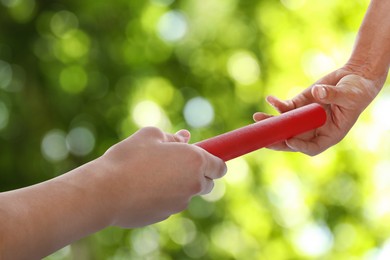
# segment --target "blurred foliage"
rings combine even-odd
[[[63,173],[99,156],[110,146],[146,125],[155,125],[170,133],[185,127],[191,130],[194,142],[249,124],[253,113],[259,111],[275,113],[264,101],[265,96],[271,94],[287,99],[298,93],[320,77],[342,65],[347,59],[352,48],[355,35],[368,4],[368,0],[345,1],[267,0],[250,1],[226,0],[152,0],[75,1],[0,0],[0,190],[5,191],[33,184]],[[383,112],[389,111],[390,97],[384,90],[373,105],[369,107],[347,138],[335,147],[316,157],[271,151],[264,149],[229,162],[229,171],[225,179],[217,181],[214,191],[206,196],[193,198],[188,210],[161,223],[134,230],[109,228],[64,248],[46,259],[388,259],[390,250],[390,202],[390,131],[390,125]]]

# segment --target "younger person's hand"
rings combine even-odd
[[[143,226],[163,220],[173,214],[185,209],[193,196],[210,192],[214,185],[213,180],[222,177],[226,171],[226,165],[222,160],[193,145],[187,144],[191,134],[184,129],[174,135],[164,133],[156,128],[147,127],[142,129],[123,141],[113,146],[102,156],[71,171],[44,182],[16,190],[0,193],[0,259],[40,259],[74,241],[112,225],[130,228]]]
[[[132,136],[110,148],[96,163],[104,169],[103,174],[107,184],[106,190],[108,207],[112,213],[112,224],[124,227],[138,227],[164,220],[171,215],[185,209],[193,196],[210,192],[214,185],[213,180],[222,177],[226,172],[226,165],[222,160],[210,154],[197,146],[187,144],[191,134],[183,129],[174,135],[164,133],[156,128],[148,127],[140,130]]]

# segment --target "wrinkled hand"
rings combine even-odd
[[[113,146],[100,158],[104,176],[107,180],[107,203],[112,212],[112,225],[127,227],[138,227],[164,220],[173,214],[184,210],[193,196],[210,192],[214,185],[213,179],[222,177],[226,172],[226,165],[222,160],[208,153],[202,149],[194,145],[187,144],[191,134],[185,130],[181,130],[175,135],[163,133],[157,128],[148,127],[142,129],[125,140]]]
[[[276,150],[287,151],[296,151],[313,156],[318,154],[342,140],[352,127],[362,112],[372,101],[379,92],[385,81],[386,75],[378,80],[370,80],[361,76],[346,68],[342,68],[328,75],[290,100],[283,101],[273,96],[268,96],[267,101],[281,113],[316,102],[322,104],[327,112],[327,120],[324,126],[317,129],[273,145],[267,148]],[[271,116],[262,113],[255,113],[253,117],[255,121],[259,121]]]

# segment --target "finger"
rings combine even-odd
[[[312,94],[317,101],[324,104],[338,104],[341,100],[339,90],[340,92],[340,88],[337,88],[334,86],[322,84],[319,84],[312,87]],[[343,101],[346,102],[345,97],[342,97]]]
[[[281,141],[283,142],[279,142],[266,147],[268,149],[270,149],[276,151],[284,151],[288,152],[295,151],[293,150],[287,145],[285,141]]]
[[[294,151],[303,153],[312,156],[316,155],[322,152],[323,150],[319,144],[323,142],[320,139],[323,137],[318,137],[313,140],[309,141],[307,141],[297,138],[292,138],[286,141],[286,145],[292,150]]]
[[[284,113],[289,111],[315,102],[315,100],[312,95],[310,89],[312,88],[307,88],[299,94],[292,99],[290,100],[281,100],[273,96],[269,96],[266,98],[267,102],[271,105],[281,113]]]
[[[291,110],[295,108],[294,104],[291,101],[287,100],[286,101],[276,98],[278,97],[272,96],[267,96],[266,99],[267,102],[276,109],[279,113],[283,113]]]
[[[203,188],[201,192],[200,191],[199,195],[205,195],[209,193],[213,190],[214,186],[215,185],[213,180],[209,178],[205,177],[203,181]]]
[[[291,151],[291,148],[287,146],[285,142],[283,141],[284,142],[279,142],[266,147],[268,149],[269,149],[277,151]],[[258,112],[253,115],[253,117],[254,121],[258,122],[268,118],[270,118],[274,116],[270,115],[260,112]]]
[[[350,82],[346,80],[344,82],[340,81],[340,83],[336,86],[321,84],[315,85],[312,89],[312,93],[315,98],[321,103],[326,104],[333,104],[342,107],[347,107],[354,106],[357,102],[355,101],[361,101],[365,94],[357,85],[360,82]]]
[[[291,101],[291,102],[294,106],[294,109],[297,108],[316,102],[311,92],[312,87],[308,87],[310,88],[307,88],[303,91],[294,97]]]
[[[265,113],[261,112],[256,112],[253,116],[253,120],[257,122],[261,121],[265,119],[273,117],[272,115],[269,115]]]
[[[204,176],[210,179],[217,179],[222,177],[226,174],[227,170],[227,167],[225,162],[219,158],[203,150],[204,153],[207,153],[207,160],[204,171]]]
[[[332,104],[341,107],[349,109],[354,110],[360,113],[370,102],[375,97],[377,93],[370,88],[371,91],[365,91],[366,89],[362,83],[360,78],[351,76],[347,76],[340,81],[336,86],[322,84],[314,86],[312,92],[316,99],[320,102],[326,104]],[[364,102],[368,100],[369,102]]]
[[[165,138],[164,136],[163,142],[173,142],[184,143],[185,141],[184,137],[183,137],[179,135],[165,133]]]
[[[182,129],[175,133],[175,136],[177,136],[181,138],[183,138],[184,142],[187,143],[188,143],[191,137],[191,133],[187,130],[186,129]]]
[[[184,143],[188,143],[188,142],[190,138],[190,132],[187,130],[179,130],[177,133],[173,134],[171,134],[165,133],[165,136],[164,141],[167,142],[175,142]]]
[[[190,133],[188,130],[184,130],[184,129],[180,130],[175,134],[171,134],[162,132],[159,128],[153,127],[144,127],[137,132],[137,135],[145,137],[145,140],[155,140],[163,142],[175,142],[186,143],[189,141],[190,137]]]

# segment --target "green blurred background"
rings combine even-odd
[[[170,133],[185,127],[191,131],[194,142],[252,123],[252,114],[257,111],[277,113],[263,101],[266,96],[272,94],[284,99],[291,98],[322,76],[344,64],[350,54],[355,36],[368,4],[368,0],[343,1],[339,0],[245,0],[115,0],[111,1],[93,0],[44,1],[30,0],[0,0],[0,190],[5,191],[37,183],[61,174],[101,155],[109,147],[144,126],[155,125]],[[390,253],[390,163],[390,121],[386,112],[390,111],[390,97],[386,88],[365,112],[349,135],[338,145],[315,157],[292,153],[277,152],[264,149],[229,162],[227,177],[218,181],[212,194],[194,198],[187,210],[155,225],[133,230],[109,228],[64,248],[46,259],[318,259],[390,259]]]

